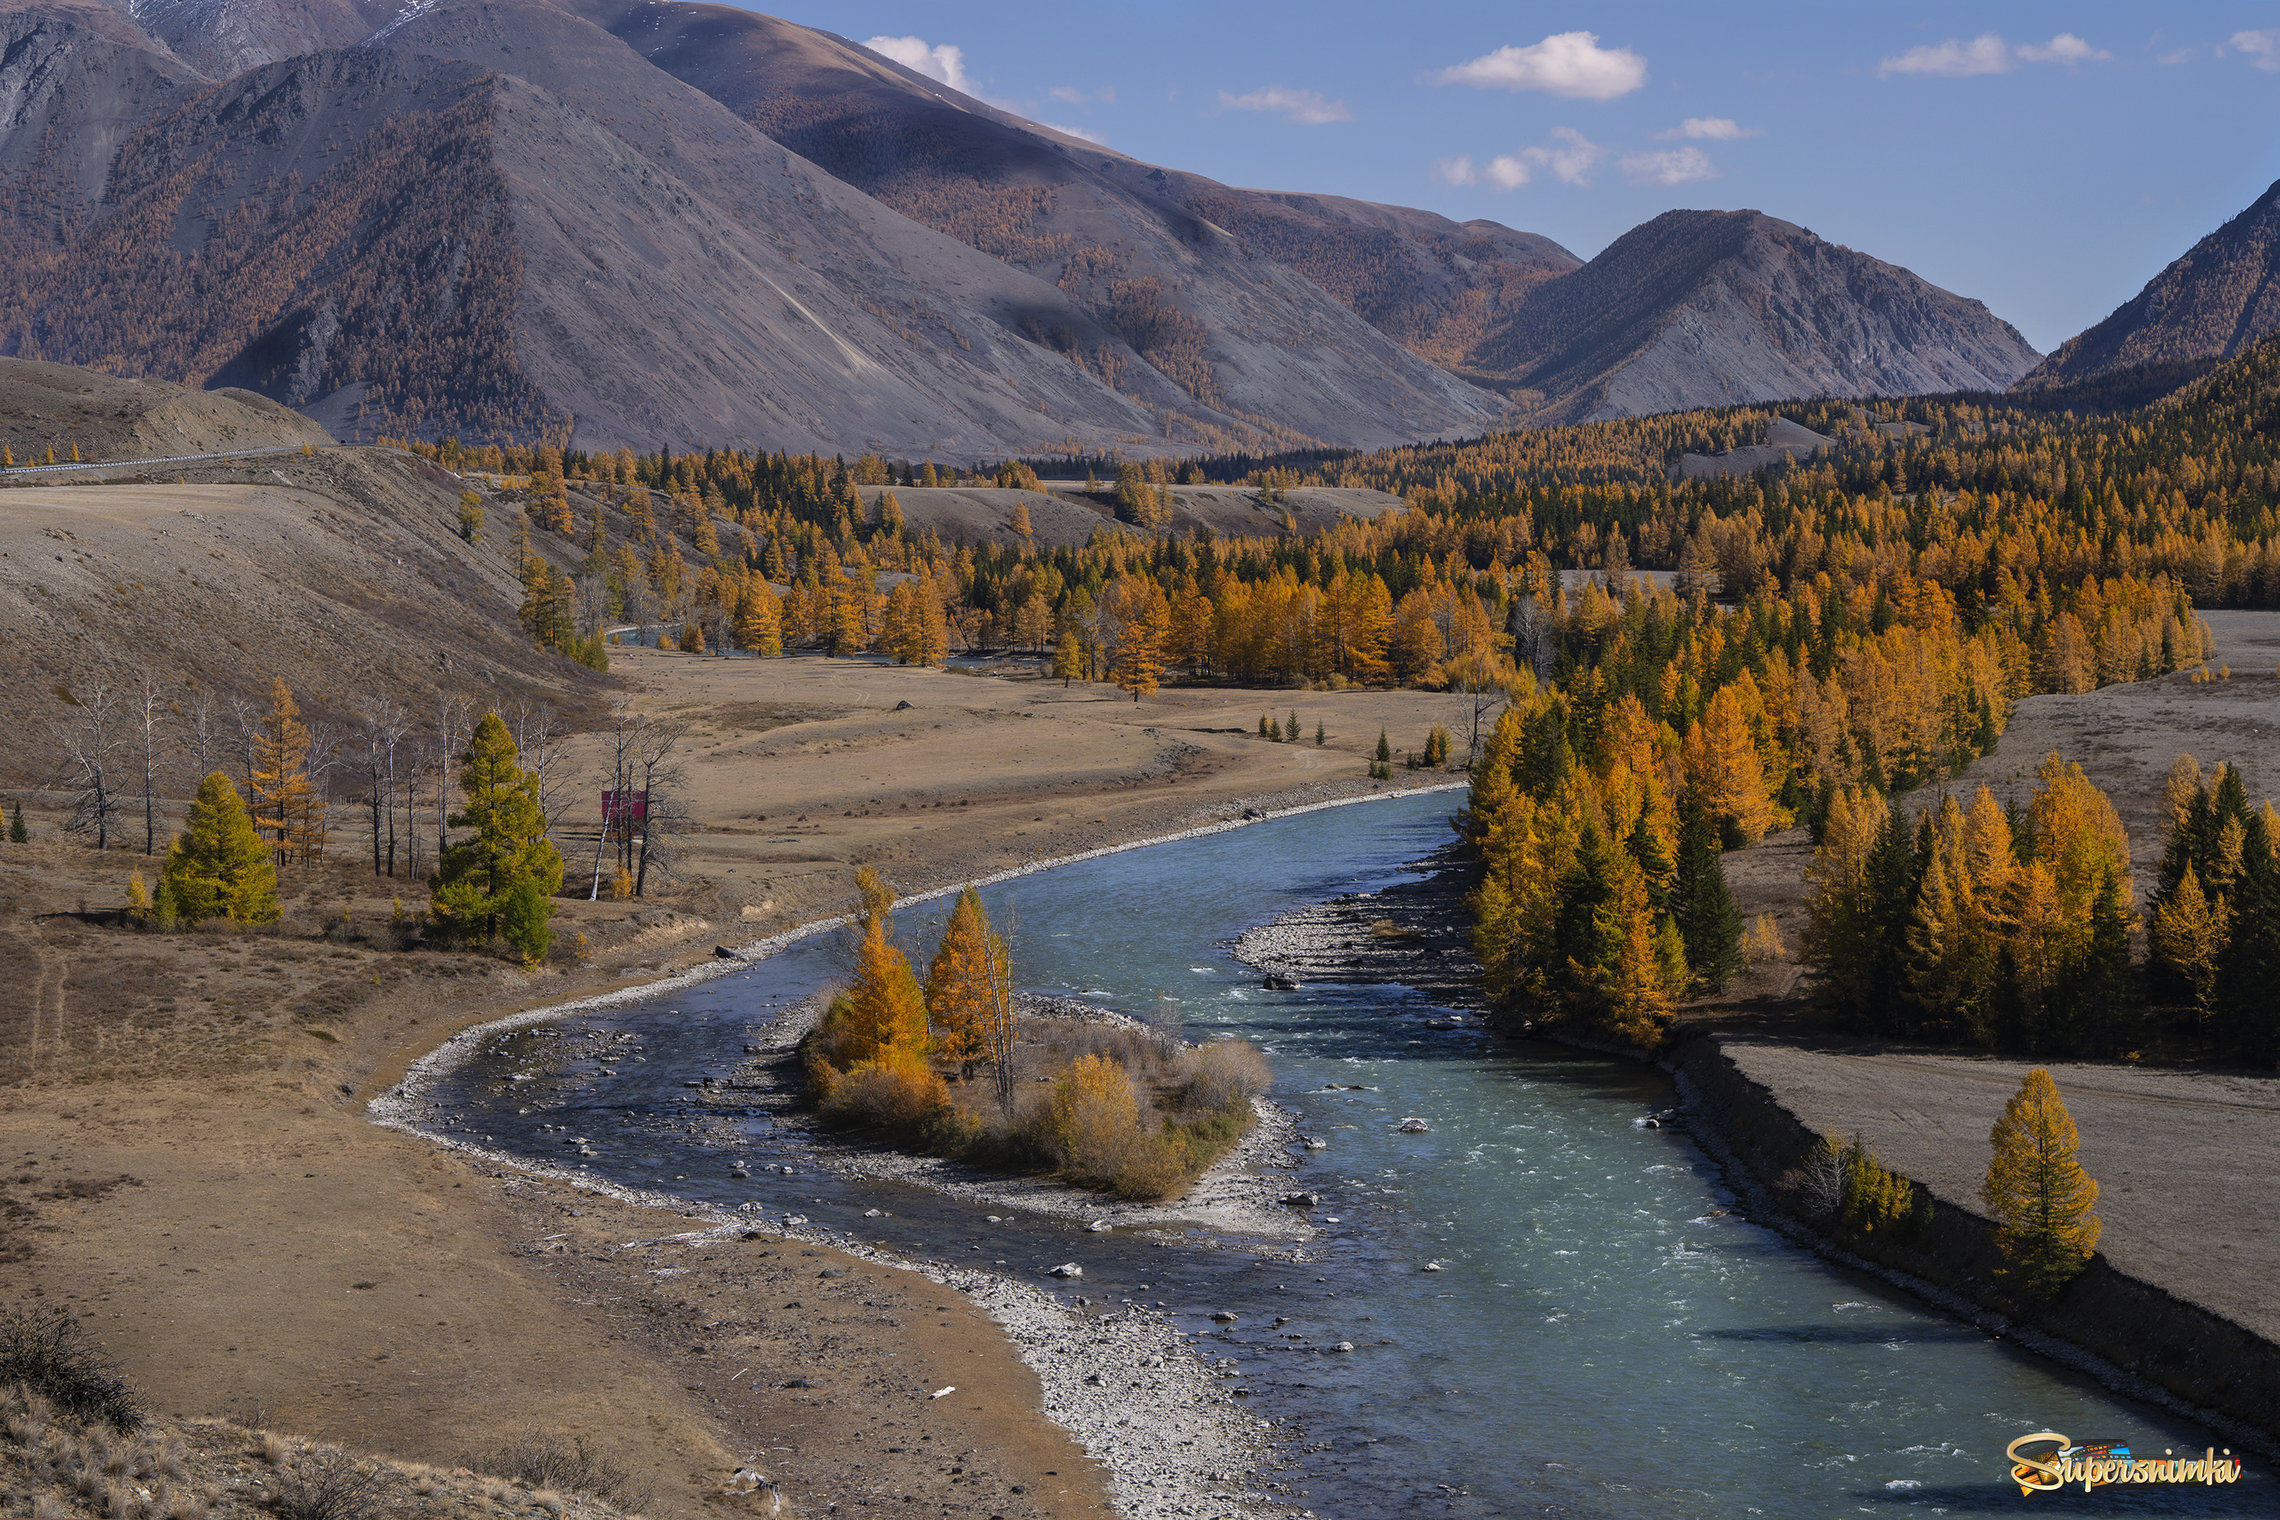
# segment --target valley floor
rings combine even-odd
[[[675,1251],[677,1274],[622,1246],[691,1229],[683,1218],[525,1178],[369,1123],[363,1104],[457,1028],[650,976],[849,905],[855,863],[879,862],[905,891],[1282,806],[1371,791],[1364,764],[1382,726],[1412,746],[1438,721],[1466,735],[1472,699],[1414,693],[1167,692],[1138,705],[1112,688],[970,677],[809,658],[762,662],[620,650],[616,669],[641,709],[691,720],[688,795],[695,821],[676,872],[646,901],[561,904],[558,939],[588,938],[584,965],[561,955],[533,975],[479,956],[391,948],[392,900],[422,901],[411,883],[370,876],[344,817],[329,865],[287,874],[287,919],[275,935],[142,937],[114,920],[141,855],[59,843],[60,813],[33,804],[34,843],[0,850],[0,1298],[79,1314],[165,1415],[213,1415],[449,1467],[533,1427],[585,1436],[655,1481],[658,1516],[709,1512],[737,1466],[751,1461],[782,1483],[787,1514],[920,1500],[942,1514],[1057,1516],[1111,1513],[1104,1475],[1041,1410],[1038,1381],[991,1318],[924,1278],[774,1240]],[[815,1308],[760,1336],[728,1331],[734,1305],[806,1296]],[[1328,727],[1330,744],[1269,744],[1249,735],[1266,705]],[[822,1296],[811,1279],[828,1263],[849,1274]]]

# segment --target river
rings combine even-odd
[[[993,920],[1011,930],[1023,985],[1259,1042],[1275,1064],[1278,1097],[1331,1146],[1306,1157],[1294,1183],[1324,1194],[1314,1260],[1294,1266],[1227,1244],[1178,1250],[1024,1214],[989,1223],[986,1209],[907,1185],[842,1179],[814,1165],[804,1137],[753,1111],[696,1110],[684,1085],[733,1069],[752,1030],[843,971],[838,935],[797,942],[750,970],[643,1003],[501,1037],[434,1091],[449,1132],[559,1164],[567,1134],[590,1138],[594,1176],[722,1205],[756,1204],[913,1255],[1005,1270],[1035,1283],[1056,1262],[1082,1263],[1087,1294],[1162,1305],[1206,1356],[1230,1359],[1253,1412],[1285,1422],[1301,1458],[1306,1503],[1327,1520],[1413,1515],[1675,1517],[1978,1513],[2024,1505],[2087,1515],[2276,1516],[2280,1492],[2258,1459],[2232,1488],[2135,1488],[2024,1497],[2004,1477],[2004,1444],[2041,1429],[2180,1455],[2224,1442],[1823,1261],[1741,1216],[1719,1173],[1680,1128],[1641,1124],[1674,1098],[1660,1072],[1554,1046],[1435,1031],[1397,988],[1268,990],[1227,952],[1235,935],[1290,908],[1405,878],[1404,867],[1447,839],[1447,794],[1320,811],[1059,867],[987,890]],[[940,900],[902,910],[897,934],[930,951],[949,903]],[[728,1177],[728,1147],[752,1165],[748,1180]],[[1423,1135],[1396,1129],[1411,1114],[1429,1121]]]

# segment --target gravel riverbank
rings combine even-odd
[[[995,1273],[897,1254],[837,1232],[692,1204],[669,1193],[607,1184],[583,1169],[545,1164],[437,1132],[436,1086],[505,1033],[654,999],[731,973],[846,921],[832,918],[801,926],[642,985],[508,1016],[464,1031],[411,1064],[403,1081],[371,1102],[369,1117],[501,1169],[638,1205],[675,1209],[699,1229],[613,1248],[661,1261],[650,1273],[677,1273],[679,1259],[724,1241],[781,1239],[825,1247],[953,1287],[997,1322],[1040,1382],[1045,1413],[1102,1466],[1119,1511],[1134,1518],[1303,1516],[1304,1512],[1265,1491],[1288,1459],[1277,1452],[1272,1425],[1246,1412],[1224,1385],[1234,1372],[1204,1354],[1164,1315],[1139,1303],[1107,1310]],[[1182,1236],[1186,1247],[1210,1249],[1219,1235],[1242,1236],[1242,1250],[1274,1259],[1298,1259],[1313,1231],[1302,1212],[1280,1205],[1297,1141],[1295,1116],[1262,1100],[1254,1129],[1177,1204],[1133,1207],[1046,1181],[994,1177],[928,1158],[894,1156],[821,1135],[819,1161],[848,1176],[910,1180],[971,1202],[1105,1223],[1112,1231]],[[1352,797],[1258,799],[1295,805],[1244,808],[1166,836],[1090,850],[1075,860],[1224,831],[1282,815],[1414,794],[1406,791]],[[824,1006],[815,999],[750,1034],[752,1066],[784,1061]],[[740,1076],[732,1091],[735,1104],[792,1114],[794,1092],[758,1092]],[[1120,1023],[1126,1016],[1073,1000],[1031,1000],[1031,1011]],[[1002,873],[1009,878],[1069,862],[1050,860]],[[904,899],[915,903],[958,890],[951,885]]]

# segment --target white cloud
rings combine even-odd
[[[2008,44],[1996,34],[1986,33],[1967,44],[1951,38],[1937,45],[1920,45],[1894,57],[1881,60],[1876,71],[1880,77],[1898,74],[1920,74],[1954,78],[2009,72],[2016,65]]]
[[[1572,128],[1554,128],[1550,144],[1530,146],[1496,156],[1477,166],[1468,155],[1438,159],[1429,170],[1434,179],[1450,185],[1486,184],[1508,192],[1531,182],[1538,170],[1543,170],[1564,183],[1587,186],[1591,172],[1607,152]]]
[[[1575,31],[1552,35],[1527,47],[1505,46],[1471,61],[1442,70],[1437,82],[1519,91],[1532,89],[1571,99],[1611,100],[1641,88],[1647,79],[1645,60],[1627,48],[1603,49],[1596,33]]]
[[[1692,145],[1674,149],[1627,154],[1619,160],[1619,167],[1626,178],[1635,183],[1648,183],[1671,187],[1722,177],[1719,170],[1703,150]]]
[[[870,38],[860,44],[865,48],[958,91],[971,94],[973,90],[965,74],[962,48],[951,44],[931,45],[916,36],[893,37],[881,35]]]
[[[2188,61],[2194,56],[2195,50],[2189,47],[2162,54],[2157,56],[2157,63],[2164,65],[2177,65]]]
[[[1519,155],[1528,162],[1549,169],[1558,180],[1574,185],[1586,185],[1591,171],[1607,151],[1591,142],[1573,128],[1554,128],[1553,137],[1557,146],[1526,148]]]
[[[1966,43],[1952,38],[1935,45],[1921,45],[1880,61],[1876,71],[1881,78],[1899,74],[1957,78],[2009,73],[2021,63],[2060,64],[2072,68],[2084,62],[2109,61],[2113,55],[2070,33],[2055,34],[2047,43],[2022,45],[2014,49],[2001,36],[1990,31]]]
[[[2254,66],[2268,72],[2280,71],[2280,28],[2257,31],[2237,31],[2218,51],[2233,50],[2245,54]]]
[[[1509,191],[1527,183],[1532,175],[1527,163],[1511,155],[1500,155],[1490,160],[1485,170],[1485,178],[1499,189]]]
[[[1070,125],[1047,122],[1038,123],[1052,131],[1104,147],[1109,146],[1107,139],[1097,132],[1084,128]]]
[[[1090,93],[1068,86],[1058,86],[1049,91],[1049,98],[1066,103],[1081,104],[1092,102],[1113,104],[1116,97],[1114,86],[1106,86]]]
[[[1238,96],[1221,90],[1218,96],[1220,110],[1241,110],[1280,115],[1297,125],[1320,125],[1353,120],[1352,113],[1342,100],[1331,100],[1312,90],[1287,88],[1278,85],[1263,87]]]
[[[2054,63],[2072,67],[2091,61],[2111,61],[2111,52],[2095,48],[2079,37],[2069,33],[2061,33],[2052,37],[2048,43],[2039,45],[2022,45],[2018,50],[2019,59],[2033,63]]]
[[[1733,119],[1710,117],[1689,117],[1676,128],[1655,135],[1663,140],[1680,139],[1726,141],[1762,135],[1763,128],[1741,128]]]

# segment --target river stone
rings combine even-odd
[[[1353,1343],[1349,1341],[1339,1341],[1327,1349],[1335,1353],[1349,1353],[1355,1349]]]
[[[1429,1132],[1429,1127],[1426,1121],[1418,1117],[1411,1116],[1403,1118],[1398,1127],[1401,1133],[1424,1133]]]
[[[1113,1227],[1107,1220],[1094,1220],[1086,1226],[1088,1232],[1097,1233],[1103,1233],[1111,1231]]]
[[[1283,1195],[1278,1201],[1283,1205],[1298,1207],[1311,1207],[1321,1203],[1321,1194],[1304,1190]]]
[[[1050,1275],[1056,1278],[1067,1279],[1074,1279],[1083,1277],[1083,1268],[1078,1264],[1072,1262],[1063,1264],[1052,1269]]]
[[[1226,1324],[1231,1324],[1237,1322],[1238,1316],[1230,1311],[1215,1311],[1210,1317],[1215,1322]]]
[[[1316,1136],[1303,1137],[1303,1144],[1306,1149],[1312,1151],[1325,1150],[1329,1148],[1329,1143],[1325,1138]]]

